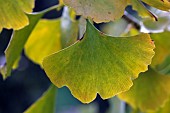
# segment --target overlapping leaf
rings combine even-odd
[[[78,23],[76,22],[71,21],[69,16],[67,14],[62,17],[63,18],[51,20],[40,20],[31,34],[25,46],[25,52],[28,57],[33,61],[41,65],[42,63],[43,58],[53,53],[58,51],[62,48],[66,47],[73,43],[77,40],[78,30]]]
[[[144,112],[150,111],[154,111],[156,110],[164,104],[169,98],[170,94],[170,90],[168,90],[170,87],[170,77],[165,75],[161,75],[150,68],[149,69],[147,72],[143,73],[140,74],[139,78],[134,81],[134,84],[130,90],[126,92],[120,94],[119,97],[121,99],[125,101],[131,105],[134,109],[139,109]]]
[[[44,93],[46,94],[44,94],[33,104],[23,113],[55,113],[55,101],[57,100],[55,100],[57,88],[53,85],[51,85],[49,89]]]
[[[129,37],[125,37],[119,38],[107,36],[97,30],[87,21],[87,27],[86,32],[82,40],[79,41],[73,45],[59,52],[49,56],[45,58],[43,62],[43,66],[46,72],[52,83],[59,87],[65,86],[69,87],[69,88],[74,96],[84,103],[88,103],[95,99],[97,92],[104,99],[109,98],[121,92],[128,90],[132,85],[132,78],[137,78],[139,73],[147,70],[147,65],[151,63],[151,59],[155,53],[153,51],[154,45],[150,38],[148,34],[142,34],[137,36]]]
[[[12,29],[17,30],[22,28],[29,24],[29,20],[26,14],[24,13],[28,13],[32,12],[32,10],[34,6],[34,0],[0,0],[0,8],[1,6],[0,10],[1,14],[0,12],[0,30],[1,32],[2,28]]]
[[[82,15],[87,18],[89,17],[93,20],[98,23],[112,21],[116,19],[117,19],[121,18],[124,13],[124,10],[127,5],[127,0],[96,0],[98,1],[94,0],[63,0],[64,3],[69,6],[73,8],[76,12],[77,13],[75,14]]]

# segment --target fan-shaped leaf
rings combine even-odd
[[[139,73],[147,70],[147,65],[151,63],[151,59],[155,53],[153,51],[154,45],[150,38],[148,34],[142,34],[137,36],[129,37],[124,37],[120,38],[107,36],[97,30],[87,21],[87,27],[86,32],[82,40],[79,41],[73,45],[59,52],[49,56],[45,58],[43,62],[43,66],[46,72],[52,83],[59,87],[66,86],[70,89],[73,95],[81,101],[85,103],[88,103],[95,99],[97,93],[99,93],[102,98],[105,99],[109,98],[121,92],[126,91],[132,86],[132,79],[137,78]]]
[[[170,90],[168,90],[170,87],[170,77],[165,75],[161,75],[150,68],[149,69],[147,72],[143,73],[141,73],[138,79],[134,80],[134,84],[130,90],[126,92],[120,94],[118,97],[123,100],[130,104],[134,109],[139,109],[144,112],[150,111],[154,111],[156,110],[164,104],[169,98],[170,94]]]

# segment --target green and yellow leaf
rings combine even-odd
[[[43,64],[45,71],[52,82],[54,84],[59,87],[66,86],[70,89],[73,95],[83,103],[88,103],[92,101],[96,98],[97,93],[104,99],[110,98],[117,94],[121,92],[127,91],[132,85],[132,79],[137,78],[139,73],[147,70],[147,66],[151,63],[151,60],[154,54],[153,49],[154,49],[154,45],[150,38],[148,34],[141,34],[137,36],[129,37],[114,37],[108,36],[102,33],[97,30],[87,21],[87,27],[86,32],[82,40],[76,41],[78,42],[71,46],[49,56],[44,59]]]
[[[170,90],[168,90],[170,87],[170,77],[165,75],[162,75],[154,71],[153,69],[149,68],[150,69],[146,72],[139,75],[138,79],[134,80],[134,84],[130,90],[126,92],[122,93],[118,95],[119,98],[125,101],[129,104],[135,109],[139,109],[143,112],[149,112],[157,110],[157,109],[165,104],[165,103],[169,98],[170,94]]]

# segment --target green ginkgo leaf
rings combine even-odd
[[[137,36],[129,37],[114,37],[108,36],[97,30],[90,24],[92,23],[87,22],[87,27],[86,32],[83,38],[73,45],[59,52],[49,56],[44,59],[43,64],[45,71],[52,82],[54,84],[59,87],[66,86],[70,89],[72,94],[83,103],[88,103],[94,100],[97,94],[97,93],[104,99],[110,98],[115,95],[121,92],[126,91],[132,86],[132,79],[137,78],[139,73],[147,70],[147,66],[151,63],[151,60],[154,54],[154,45],[150,38],[148,34],[141,34]]]
[[[40,65],[42,65],[43,58],[51,54],[60,50],[65,47],[66,47],[75,42],[76,42],[78,35],[78,22],[75,21],[75,22],[72,21],[69,16],[67,17],[66,17],[68,13],[69,14],[69,10],[67,13],[66,9],[65,11],[67,14],[65,14],[61,17],[63,18],[50,20],[44,19],[40,20],[34,29],[29,37],[27,42],[25,46],[25,52],[28,57],[34,62]]]
[[[151,6],[161,10],[169,11],[170,9],[170,1],[168,0],[142,0],[142,1]]]
[[[94,0],[63,0],[63,2],[67,5],[71,7],[75,10],[77,15],[82,15],[87,18],[89,17],[90,18],[94,21],[98,23],[104,22],[115,21],[113,20],[118,19],[122,17],[124,13],[125,7],[126,7],[128,2],[126,1],[128,0],[96,0],[98,1]]]
[[[49,89],[34,103],[23,113],[55,113],[55,104],[56,100],[54,99],[56,99],[56,95],[57,89],[54,85],[51,85]]]
[[[1,32],[2,28],[12,29],[17,30],[22,28],[29,24],[29,20],[26,14],[24,13],[31,13],[34,6],[34,0],[0,0],[0,13],[1,11],[0,16],[0,30]]]
[[[118,97],[123,100],[130,104],[134,109],[139,109],[144,112],[154,111],[158,109],[159,107],[163,106],[165,102],[169,99],[170,94],[170,90],[168,90],[170,87],[170,77],[165,75],[162,75],[154,71],[153,69],[149,68],[150,69],[146,72],[139,75],[138,79],[134,80],[134,84],[130,90],[126,92],[119,94]]]

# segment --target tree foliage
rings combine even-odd
[[[35,0],[5,0],[7,1],[0,0],[0,32],[3,28],[8,29],[13,29],[13,35],[11,36],[11,40],[5,52],[6,60],[6,65],[0,67],[0,71],[3,76],[4,80],[11,75],[11,72],[19,61],[21,53],[23,49],[27,57],[35,63],[40,65],[42,69],[44,69],[51,82],[58,87],[67,86],[70,90],[74,97],[84,103],[91,103],[95,98],[98,93],[103,99],[108,99],[118,95],[118,97],[128,103],[133,109],[148,113],[168,113],[169,102],[168,102],[170,95],[170,79],[168,75],[170,72],[170,44],[169,40],[170,32],[170,19],[169,12],[165,12],[170,10],[170,0],[99,0],[60,0],[59,5],[51,7],[40,12],[32,12]],[[51,84],[51,88],[34,104],[25,112],[27,113],[42,112],[42,107],[46,107],[48,109],[44,113],[54,112],[55,94],[56,87]],[[52,10],[61,10],[64,6],[62,17],[55,19],[42,19],[43,15]],[[133,14],[126,9],[129,5],[137,12],[137,16]],[[99,31],[95,25],[98,23],[105,23]],[[76,19],[76,15],[81,16],[80,19]]]

